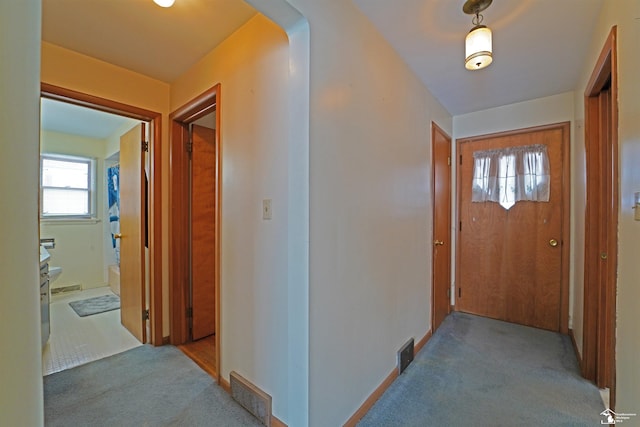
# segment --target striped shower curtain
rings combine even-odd
[[[108,210],[112,240],[112,244],[115,254],[116,262],[119,266],[120,260],[120,254],[119,239],[115,239],[115,234],[120,233],[119,210],[119,203],[120,199],[119,190],[119,165],[114,165],[116,166],[109,167],[107,171],[108,191],[108,200],[109,208]]]

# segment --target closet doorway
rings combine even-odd
[[[206,371],[219,381],[220,330],[219,267],[220,209],[219,205],[220,147],[219,84],[171,114],[171,171],[170,203],[171,207],[170,234],[172,240],[170,245],[171,331],[171,343],[178,346]]]

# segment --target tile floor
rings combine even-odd
[[[126,351],[142,344],[123,327],[120,322],[120,309],[80,318],[67,303],[71,301],[79,300],[112,293],[110,287],[102,287],[66,294],[60,294],[52,297],[50,306],[51,326],[51,335],[43,351],[43,374],[47,375]]]

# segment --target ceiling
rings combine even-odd
[[[493,31],[493,63],[483,70],[469,71],[464,68],[464,38],[472,27],[471,16],[462,12],[463,0],[352,0],[374,24],[445,108],[454,116],[471,112],[574,90],[580,77],[596,19],[604,0],[496,0],[483,12],[484,22]]]
[[[472,26],[471,17],[462,12],[463,0],[351,0],[362,10],[446,109],[454,116],[493,107],[575,90],[591,39],[590,35],[603,0],[496,0],[484,13],[484,23],[492,29],[494,60],[490,67],[477,71],[469,71],[464,68],[464,37]],[[177,0],[173,7],[166,9],[158,7],[150,0],[43,0],[43,40],[120,66],[165,82],[172,82],[255,14],[256,10],[241,0]]]
[[[168,83],[172,82],[257,13],[254,9],[242,0],[177,0],[172,8],[161,8],[150,0],[43,0],[42,35],[43,40],[69,49],[137,72]]]
[[[92,109],[50,99],[43,98],[41,101],[41,129],[98,139],[105,139],[111,135],[117,130],[122,129],[126,123],[132,126],[141,121]]]

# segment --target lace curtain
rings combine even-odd
[[[474,169],[472,191],[472,202],[496,202],[508,210],[518,201],[528,201],[549,202],[549,186],[550,179],[549,170],[549,163],[546,145],[531,145],[518,147],[474,152]]]

